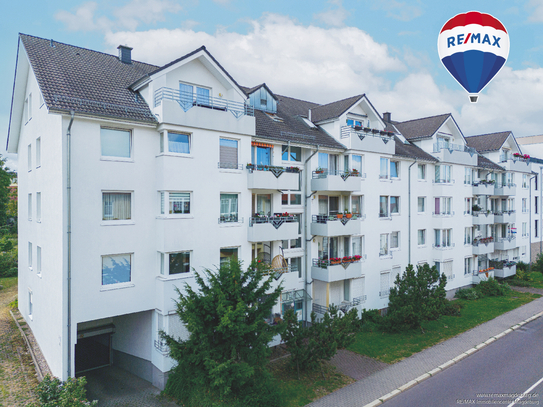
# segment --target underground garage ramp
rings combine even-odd
[[[116,330],[113,324],[110,325],[79,331],[77,335],[77,342],[75,348],[75,373],[77,374],[102,367],[111,365],[111,348],[112,336]]]

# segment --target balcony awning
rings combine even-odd
[[[284,303],[293,302],[301,300],[307,301],[312,299],[310,295],[309,295],[305,290],[301,289],[299,290],[283,292],[281,295],[281,302]]]
[[[253,146],[268,148],[272,148],[274,147],[273,144],[269,144],[260,142],[252,141],[251,144]]]

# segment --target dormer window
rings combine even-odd
[[[273,95],[268,92],[267,88],[263,85],[249,95],[249,102],[255,109],[263,111],[267,113],[277,113],[277,101]]]

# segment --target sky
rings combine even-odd
[[[365,93],[379,113],[391,112],[393,120],[403,121],[451,112],[465,136],[510,130],[518,137],[543,133],[543,0],[442,1],[358,0],[349,1],[335,0],[139,0],[107,1],[49,0],[40,2],[11,2],[4,9],[0,31],[0,47],[3,58],[0,67],[0,153],[5,156],[5,140],[7,136],[19,32],[116,55],[119,44],[131,46],[133,59],[158,65],[163,65],[203,45],[242,86],[252,86],[265,82],[274,93],[320,103],[325,103]],[[510,51],[506,65],[481,93],[477,104],[470,103],[466,92],[444,68],[438,56],[437,39],[442,26],[454,15],[474,10],[491,14],[502,22],[509,33]],[[9,154],[7,164],[16,169],[16,156]]]

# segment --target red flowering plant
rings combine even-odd
[[[355,256],[352,256],[353,261],[360,261],[362,257],[363,256],[357,255],[353,255]]]
[[[346,256],[342,258],[342,261],[345,262],[351,262],[352,260],[353,259],[349,256]]]

